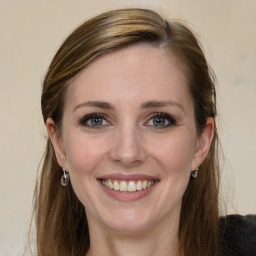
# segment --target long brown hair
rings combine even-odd
[[[163,49],[176,59],[182,68],[187,79],[188,88],[194,103],[196,127],[199,135],[204,129],[207,117],[216,117],[215,91],[215,82],[213,74],[205,59],[201,46],[191,30],[181,23],[176,21],[167,21],[154,11],[142,9],[122,9],[102,14],[82,24],[66,39],[54,57],[43,82],[43,88],[41,102],[42,111],[44,122],[50,117],[54,120],[57,129],[60,130],[65,100],[65,93],[67,88],[77,74],[85,68],[94,59],[106,52],[119,48],[138,43],[144,43]],[[70,183],[65,189],[59,182],[63,171],[57,162],[51,142],[48,137],[40,178],[35,191],[35,213],[37,248],[37,255],[42,256],[51,255],[58,256],[85,255],[90,245],[88,226],[84,207],[77,198]],[[217,131],[215,125],[215,133],[208,156],[200,168],[200,175],[195,179],[191,179],[183,197],[179,229],[179,241],[180,253],[189,256],[218,255],[218,216],[219,170],[217,153],[218,141]]]

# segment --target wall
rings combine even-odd
[[[57,48],[67,35],[73,29],[84,20],[106,10],[124,7],[147,7],[155,9],[172,18],[185,19],[196,32],[201,40],[208,58],[218,78],[218,100],[220,113],[219,120],[221,140],[226,160],[223,170],[223,182],[222,187],[223,195],[229,203],[227,209],[227,213],[238,212],[243,214],[250,213],[256,213],[256,205],[254,197],[256,193],[256,134],[255,130],[256,124],[255,104],[256,96],[256,48],[255,17],[256,0],[225,0],[221,1],[199,0],[154,0],[150,1],[114,0],[103,1],[97,0],[79,0],[75,1],[61,0],[46,0],[42,1],[26,0],[0,0],[0,7],[1,12],[0,19],[1,38],[0,43],[1,54],[0,65],[1,72],[0,81],[0,228],[0,256],[20,255],[25,244],[31,212],[32,198],[38,164],[43,152],[45,131],[42,123],[40,111],[40,98],[41,82],[52,57]]]

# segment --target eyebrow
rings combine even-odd
[[[172,106],[177,107],[183,111],[184,113],[185,111],[182,105],[174,101],[149,101],[142,104],[141,108],[144,109],[159,107],[165,107]],[[78,105],[72,110],[74,111],[81,107],[94,107],[103,109],[114,110],[114,106],[106,102],[100,101],[88,101],[90,102],[85,102]]]
[[[165,107],[172,106],[177,107],[183,111],[184,113],[185,111],[182,105],[177,102],[173,101],[149,101],[142,104],[142,106],[143,109],[149,108],[160,107]]]
[[[103,109],[107,109],[112,110],[115,108],[112,105],[106,102],[98,101],[88,101],[90,102],[85,102],[80,104],[76,106],[73,110],[74,111],[79,108],[82,107],[87,107],[85,106],[91,107],[95,107]]]

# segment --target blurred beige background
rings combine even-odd
[[[58,47],[67,35],[79,24],[88,18],[107,10],[126,7],[146,7],[154,9],[171,18],[185,19],[197,33],[202,43],[209,61],[216,73],[219,82],[218,89],[218,101],[220,113],[220,133],[224,152],[226,160],[223,169],[223,181],[222,186],[223,196],[228,200],[227,213],[237,212],[242,214],[256,213],[256,106],[256,0],[150,0],[106,0],[46,0],[42,1],[28,0],[0,0],[0,22],[1,32],[0,49],[1,53],[0,64],[0,164],[0,256],[21,255],[26,239],[31,212],[32,199],[38,164],[43,152],[45,131],[42,123],[40,109],[40,98],[41,82],[52,57]]]

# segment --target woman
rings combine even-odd
[[[65,41],[56,54],[44,79],[41,103],[43,116],[49,136],[39,185],[36,194],[35,209],[37,232],[37,245],[38,255],[85,255],[89,256],[102,255],[220,255],[220,251],[229,250],[222,242],[226,229],[219,229],[218,197],[219,171],[217,152],[218,146],[218,137],[215,122],[216,110],[214,77],[205,59],[199,43],[190,30],[178,22],[167,22],[153,11],[140,9],[124,9],[105,13],[86,22],[76,29]]]

